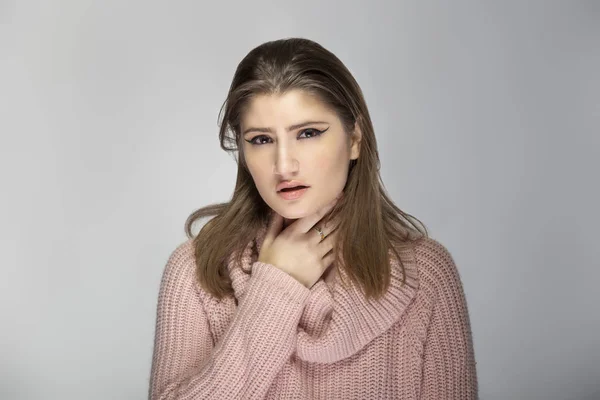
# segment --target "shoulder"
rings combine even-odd
[[[428,292],[431,296],[436,297],[457,291],[462,291],[462,285],[458,269],[450,252],[445,246],[436,240],[431,238],[426,237],[416,240],[414,248],[414,253],[419,279],[419,285],[422,290]]]
[[[189,239],[177,245],[171,252],[164,267],[161,282],[161,286],[163,291],[170,289],[178,290],[195,288],[195,272],[196,268],[195,253],[193,239]]]
[[[174,250],[170,253],[167,263],[167,266],[172,268],[177,265],[189,264],[189,261],[194,259],[194,248],[193,239],[187,239],[187,240],[177,245]]]

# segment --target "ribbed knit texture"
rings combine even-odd
[[[310,290],[275,266],[256,261],[266,231],[264,227],[244,251],[242,265],[237,265],[231,256],[228,266],[235,295],[219,301],[205,292],[194,280],[194,251],[191,239],[180,245],[169,257],[162,278],[158,299],[155,339],[149,391],[149,399],[340,399],[344,400],[389,399],[477,399],[478,386],[468,310],[459,273],[448,250],[432,238],[420,239],[413,248],[400,253],[407,273],[407,285],[401,286],[401,268],[393,259],[391,286],[379,301],[367,301],[356,284],[343,287],[338,276],[327,282],[321,278]]]

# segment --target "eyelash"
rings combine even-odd
[[[315,135],[307,138],[302,138],[302,140],[307,139],[312,139],[321,136],[324,132],[328,130],[329,128],[326,129],[322,131],[317,129],[311,128],[302,131],[301,134],[306,132],[309,131],[313,131]],[[266,138],[270,139],[268,136],[264,135],[258,135],[251,139],[246,141],[252,145],[261,146],[269,143],[262,143],[260,144],[255,142],[256,139],[262,138]]]

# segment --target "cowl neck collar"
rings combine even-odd
[[[298,358],[308,362],[323,363],[333,363],[354,355],[375,338],[383,333],[399,320],[414,297],[418,286],[418,277],[414,252],[408,249],[399,251],[406,271],[406,284],[402,286],[402,271],[399,264],[389,250],[389,258],[392,265],[390,286],[384,295],[378,300],[367,300],[358,285],[350,281],[348,275],[340,268],[340,274],[344,277],[345,285],[340,281],[340,277],[336,274],[330,282],[326,282],[322,276],[311,288],[298,326],[296,354]],[[268,227],[264,224],[243,251],[241,264],[236,263],[233,258],[229,259],[228,266],[235,298],[240,299],[244,294],[252,272],[252,265],[256,261]]]

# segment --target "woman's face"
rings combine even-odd
[[[286,226],[293,220],[312,214],[326,205],[341,193],[346,183],[350,160],[358,159],[359,153],[360,131],[357,125],[351,137],[345,132],[338,116],[315,97],[301,90],[294,90],[281,94],[255,96],[250,102],[241,119],[242,144],[247,165],[260,195],[270,208],[284,217]],[[280,183],[290,181],[308,187],[298,198],[277,190]]]

